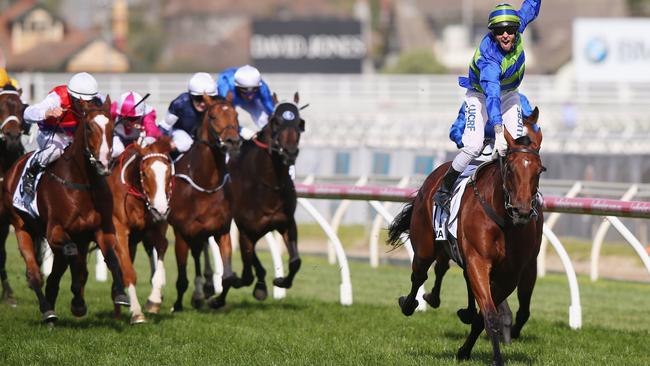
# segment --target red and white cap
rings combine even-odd
[[[142,97],[139,93],[135,92],[126,92],[121,95],[116,107],[115,114],[122,117],[140,117],[146,115],[146,105],[144,102],[140,103]]]

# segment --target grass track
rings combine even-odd
[[[94,282],[93,268],[86,291],[89,313],[85,318],[75,319],[69,312],[70,294],[68,273],[64,277],[56,307],[60,320],[54,329],[42,327],[34,293],[25,286],[23,260],[19,257],[13,234],[7,243],[10,278],[20,305],[14,309],[0,303],[0,365],[189,365],[208,364],[237,365],[376,365],[479,365],[490,364],[491,354],[489,343],[483,335],[477,343],[470,362],[457,363],[453,357],[470,329],[457,320],[454,311],[465,303],[465,292],[460,270],[450,270],[443,286],[443,303],[440,309],[426,311],[407,318],[400,313],[396,299],[408,290],[410,273],[407,267],[388,266],[372,269],[365,263],[351,262],[354,306],[343,307],[338,304],[339,269],[319,257],[304,257],[303,266],[286,300],[258,302],[251,297],[252,288],[231,291],[226,308],[220,311],[194,310],[189,305],[192,286],[185,296],[186,312],[171,315],[168,310],[175,298],[175,260],[171,249],[166,259],[167,282],[162,314],[149,317],[146,325],[129,326],[126,320],[113,320],[110,299],[110,284]],[[522,339],[501,349],[508,365],[650,365],[650,357],[647,346],[649,331],[648,284],[602,281],[593,284],[586,278],[579,278],[583,313],[583,328],[577,332],[568,328],[569,294],[565,276],[551,275],[538,281],[533,299],[531,319],[522,332]],[[149,291],[143,252],[140,248],[137,264],[141,278],[138,289],[142,305]],[[262,255],[262,261],[269,269],[271,265],[270,255]],[[516,299],[511,298],[511,306],[516,310]]]

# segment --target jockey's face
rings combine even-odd
[[[248,102],[252,101],[259,90],[259,87],[243,88],[245,87],[236,87],[236,89],[237,93],[240,97]]]
[[[203,113],[207,108],[207,105],[204,100],[202,95],[191,95],[191,98],[193,106],[199,113]]]
[[[510,26],[508,27],[493,28],[492,32],[500,47],[504,52],[509,52],[513,49],[514,45],[514,41],[518,30],[516,26]]]

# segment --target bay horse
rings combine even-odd
[[[288,170],[290,166],[294,165],[299,152],[298,144],[306,123],[299,115],[299,94],[295,93],[293,103],[287,102],[277,104],[277,97],[274,93],[274,103],[276,107],[266,126],[253,138],[244,142],[240,154],[235,158],[230,159],[228,167],[231,175],[233,200],[233,215],[240,234],[240,247],[243,264],[243,269],[240,286],[250,286],[254,279],[251,267],[255,267],[257,281],[253,294],[256,299],[264,300],[268,294],[265,279],[266,272],[255,252],[255,243],[268,232],[276,230],[281,233],[289,253],[289,272],[287,276],[274,279],[273,285],[283,288],[290,288],[301,263],[297,247],[297,229],[294,215],[297,203],[296,191]]]
[[[517,339],[530,314],[530,301],[536,279],[536,259],[541,243],[543,220],[543,213],[537,199],[540,174],[544,171],[539,152],[542,140],[541,130],[536,126],[539,113],[537,107],[526,123],[524,136],[514,139],[506,129],[505,134],[509,149],[505,157],[479,168],[463,194],[458,216],[458,245],[464,260],[468,280],[480,311],[473,319],[470,334],[457,353],[458,360],[469,359],[473,347],[479,335],[486,329],[492,345],[494,366],[503,364],[499,343],[500,320],[496,305],[502,303],[516,288],[520,306],[516,315],[516,321],[512,328],[512,337]],[[389,245],[400,246],[402,234],[408,233],[415,253],[412,265],[411,290],[408,295],[399,299],[400,310],[409,317],[419,304],[415,298],[418,289],[427,278],[427,271],[442,248],[435,245],[432,224],[432,199],[449,164],[445,163],[429,175],[413,200],[407,204],[389,227]]]
[[[105,178],[108,173],[107,166],[111,157],[113,119],[110,114],[110,96],[102,104],[97,97],[91,101],[75,100],[71,109],[65,113],[75,113],[78,121],[73,141],[65,150],[62,156],[44,170],[41,181],[36,190],[36,201],[39,214],[37,219],[13,207],[12,198],[20,180],[21,173],[30,154],[24,156],[8,171],[3,187],[4,208],[9,211],[10,221],[14,227],[20,251],[27,265],[27,281],[38,298],[42,321],[52,323],[58,319],[54,309],[61,278],[69,264],[71,272],[73,298],[71,302],[71,313],[79,318],[87,313],[87,308],[84,298],[84,289],[88,274],[86,262],[89,244],[91,240],[97,243],[115,280],[114,304],[129,306],[128,298],[124,292],[121,272],[115,251],[116,243],[115,231],[111,218],[112,208],[112,197]],[[43,282],[35,254],[34,243],[39,243],[41,238],[47,239],[54,256],[52,272],[47,279],[45,294],[41,290]]]
[[[163,261],[168,245],[165,234],[168,226],[166,219],[169,212],[173,172],[173,163],[170,157],[171,148],[171,137],[163,136],[152,144],[145,147],[134,144],[129,145],[119,157],[117,163],[108,179],[108,183],[113,194],[113,221],[118,241],[116,249],[123,275],[124,285],[127,289],[130,300],[131,324],[142,323],[146,321],[137,297],[135,286],[137,278],[133,265],[138,243],[142,241],[148,254],[152,257],[154,247],[157,253],[157,262],[152,262],[152,290],[145,305],[145,310],[157,314],[162,302],[162,287],[165,283],[165,272]],[[115,306],[116,316],[120,316],[121,306]]]
[[[24,105],[20,97],[20,93],[10,84],[6,84],[0,93],[0,183],[4,178],[5,174],[9,169],[25,152],[24,146],[22,145],[21,138],[24,122],[23,117]],[[6,273],[6,252],[5,247],[6,241],[9,231],[9,219],[0,203],[0,279],[2,287],[2,293],[0,300],[12,306],[16,306],[16,301]],[[0,201],[1,203],[2,191],[0,188]]]
[[[176,171],[172,188],[168,221],[173,228],[176,240],[175,249],[178,272],[178,277],[176,282],[177,298],[172,310],[177,311],[183,310],[182,298],[188,287],[187,270],[187,257],[190,249],[195,263],[195,286],[191,303],[193,307],[200,308],[205,301],[205,297],[200,259],[201,253],[210,236],[214,236],[217,240],[224,265],[223,290],[220,295],[209,299],[209,305],[215,309],[225,305],[225,299],[230,287],[239,282],[239,278],[233,273],[231,265],[231,240],[229,232],[232,219],[231,205],[232,199],[230,179],[226,169],[226,154],[233,158],[238,154],[241,144],[237,111],[232,104],[233,96],[230,92],[226,98],[204,96],[207,107],[200,125],[194,142],[190,148],[175,164]]]

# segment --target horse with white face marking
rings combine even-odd
[[[171,138],[163,136],[153,144],[145,147],[130,144],[118,158],[118,162],[108,180],[113,196],[113,220],[118,241],[117,252],[123,273],[124,283],[130,297],[131,325],[144,322],[145,318],[137,297],[135,287],[137,278],[132,262],[135,256],[137,243],[142,241],[150,258],[152,271],[152,289],[144,309],[151,313],[158,313],[162,302],[162,287],[165,283],[165,270],[163,264],[163,259],[169,243],[164,234],[167,230],[166,218],[168,214],[174,168],[169,155],[171,151]],[[156,248],[157,260],[153,260],[153,248]],[[116,316],[120,315],[120,308],[116,306]]]

